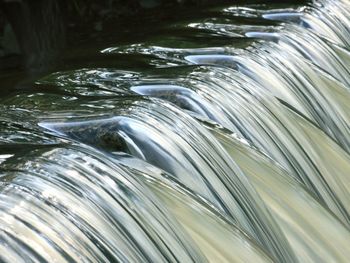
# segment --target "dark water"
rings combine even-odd
[[[200,32],[181,25],[187,22],[198,20],[205,20],[209,17],[227,19],[219,10],[231,4],[223,3],[216,4],[212,3],[204,5],[162,5],[156,8],[134,11],[132,6],[126,5],[125,14],[118,12],[119,18],[104,17],[99,14],[92,14],[85,18],[78,15],[71,10],[61,18],[55,18],[57,24],[62,24],[65,32],[50,33],[51,25],[40,27],[36,24],[45,23],[44,19],[38,21],[28,18],[32,28],[38,27],[38,30],[42,30],[46,33],[32,36],[38,44],[38,48],[31,48],[31,56],[42,57],[48,52],[43,67],[38,63],[26,68],[22,65],[25,54],[19,56],[13,55],[3,57],[0,61],[1,72],[2,93],[19,87],[29,89],[31,85],[36,79],[49,73],[61,70],[72,70],[84,67],[107,67],[121,69],[130,69],[143,70],[150,67],[149,63],[137,54],[126,56],[117,54],[106,56],[98,51],[110,46],[118,46],[157,40],[177,47],[206,47],[226,45],[226,40],[231,39],[236,42],[237,47],[245,47],[250,42],[245,39],[234,37],[226,36],[217,32],[210,32],[204,29]],[[277,4],[272,1],[247,1],[234,3],[253,7],[259,5],[268,8],[296,7],[305,4],[305,1],[291,1]],[[229,21],[242,25],[252,23],[258,25],[275,25],[275,22],[238,16],[234,18],[228,17]],[[52,49],[37,51],[41,46],[50,45],[46,42],[52,42],[51,38],[56,38],[65,43],[63,49],[58,46],[52,45]],[[35,12],[43,15],[50,16],[50,11],[37,11]],[[106,10],[102,2],[100,9],[113,13],[117,10]],[[16,43],[8,43],[21,47],[19,38]],[[41,5],[37,4],[32,7],[39,9]],[[16,31],[11,34],[21,34]],[[63,9],[60,13],[69,10]],[[40,61],[39,57],[33,60]],[[7,19],[3,14],[2,18]]]
[[[45,67],[37,70],[9,68],[1,72],[0,127],[0,261],[9,262],[170,262],[348,262],[350,240],[350,116],[349,111],[350,41],[350,3],[345,0],[325,0],[308,3],[245,2],[146,11],[137,19],[126,19],[117,24],[110,22],[95,30],[91,24],[68,31],[68,41],[63,51]]]

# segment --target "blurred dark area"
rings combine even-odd
[[[0,76],[1,92],[6,88],[10,89],[18,84],[20,79],[32,78],[40,74],[58,69],[64,69],[66,64],[74,57],[74,63],[79,63],[79,57],[86,59],[88,52],[96,53],[99,47],[106,47],[109,43],[120,44],[145,38],[152,33],[159,24],[175,20],[180,16],[194,16],[199,13],[202,7],[224,3],[242,5],[252,3],[273,3],[277,1],[261,0],[242,1],[238,0],[219,0],[213,1],[205,0],[79,0],[0,0]],[[101,55],[96,54],[91,60],[98,64]],[[304,3],[304,1],[288,1],[295,3]],[[88,66],[89,61],[80,62]]]

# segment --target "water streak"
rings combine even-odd
[[[93,67],[53,73],[36,81],[34,89],[0,98],[0,262],[182,262],[347,262],[350,255],[350,106],[350,3],[346,0],[316,0],[306,6],[276,5],[257,5],[213,7],[198,14],[192,19],[180,20],[166,27],[170,32],[160,31],[143,43],[132,43],[122,46],[109,46],[100,51],[108,58],[110,54],[133,58],[148,66],[140,67],[102,68]]]

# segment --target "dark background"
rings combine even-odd
[[[62,69],[66,65],[73,62],[79,66],[86,66],[89,62],[88,58],[96,64],[104,58],[95,51],[110,44],[122,44],[144,39],[160,28],[161,24],[169,23],[183,17],[194,17],[200,14],[201,10],[211,5],[226,4],[234,5],[263,4],[271,5],[282,1],[256,0],[245,1],[235,0],[218,0],[214,1],[206,0],[0,0],[0,83],[1,89],[15,87],[19,79],[25,79],[27,75],[32,78],[40,74],[52,71],[56,68]],[[304,5],[306,1],[299,0],[283,1],[283,2],[298,5]],[[94,55],[90,57],[89,52]]]

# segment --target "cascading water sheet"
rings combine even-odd
[[[140,60],[145,68],[84,68],[53,73],[36,81],[33,91],[14,93],[0,99],[0,262],[347,262],[350,257],[350,47],[350,2],[346,0],[316,0],[307,6],[257,5],[214,7],[201,11],[192,19],[184,19],[166,26],[169,33],[159,32],[142,43],[107,47],[99,51],[112,60],[117,56]]]

